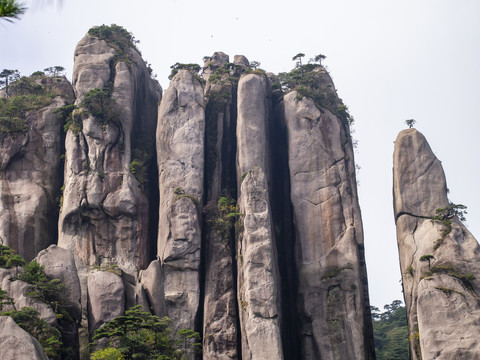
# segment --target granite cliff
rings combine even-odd
[[[88,359],[87,345],[97,329],[136,305],[161,317],[169,316],[173,331],[186,328],[201,332],[203,359],[375,359],[364,256],[364,240],[356,187],[354,158],[349,126],[350,118],[326,70],[318,62],[302,66],[290,73],[273,74],[251,67],[247,58],[237,55],[231,63],[228,55],[218,52],[205,59],[201,78],[194,64],[174,64],[171,83],[165,93],[152,77],[131,36],[121,26],[92,28],[76,47],[72,87],[59,78],[65,93],[48,105],[29,113],[26,127],[17,132],[1,132],[2,241],[28,260],[35,258],[49,279],[60,279],[66,286],[61,302],[70,316],[59,323],[54,310],[40,300],[28,300],[28,284],[17,278],[15,269],[2,270],[2,287],[18,306],[23,301],[37,308],[43,318],[64,331],[63,341],[73,348],[72,358]],[[57,107],[64,116],[51,115]],[[27,337],[32,349],[39,347]],[[59,212],[54,199],[61,199]]]
[[[480,247],[477,241],[461,222],[463,215],[462,205],[450,203],[447,196],[446,178],[441,164],[432,151],[425,137],[415,129],[409,129],[401,132],[396,139],[393,165],[394,191],[394,210],[397,229],[397,237],[404,294],[409,326],[412,359],[474,359],[480,357],[480,342],[477,335],[480,330],[480,264]]]

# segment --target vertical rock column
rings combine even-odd
[[[73,83],[77,97],[76,104],[80,109],[75,111],[73,123],[66,135],[66,153],[64,195],[59,224],[59,246],[73,250],[86,266],[109,264],[116,264],[128,273],[134,274],[148,264],[149,231],[148,214],[153,202],[147,196],[149,187],[157,184],[145,175],[156,164],[153,160],[157,108],[161,93],[161,87],[149,77],[145,63],[132,45],[123,49],[123,60],[119,60],[119,50],[112,43],[87,34],[78,44],[75,53]],[[91,100],[90,109],[82,103],[87,94]]]
[[[302,97],[294,91],[284,96],[284,104],[287,130],[291,191],[296,237],[296,258],[299,281],[298,302],[302,359],[369,359],[374,358],[369,320],[366,275],[363,259],[363,233],[357,196],[352,146],[346,129],[341,119],[325,108],[320,109],[310,98]],[[322,81],[330,78],[324,75]],[[330,88],[334,87],[329,79]]]
[[[157,151],[160,200],[159,217],[158,254],[162,264],[166,312],[172,320],[173,329],[189,328],[194,329],[200,298],[200,279],[199,275],[201,251],[201,226],[204,177],[204,142],[205,120],[203,86],[188,70],[181,70],[173,79],[162,100],[159,110],[157,132]]]
[[[414,128],[401,131],[395,142],[393,173],[394,210],[397,229],[397,236],[403,287],[409,327],[412,359],[471,359],[480,358],[480,342],[478,336],[480,332],[480,280],[480,246],[476,240],[458,219],[448,201],[445,176],[440,162],[433,153],[424,136]],[[436,209],[447,209],[435,220],[431,219],[437,215]]]
[[[52,103],[41,109],[29,112],[24,120],[26,125],[26,132],[12,132],[0,133],[0,242],[12,248],[27,260],[31,260],[42,250],[46,248],[56,240],[57,234],[58,199],[62,176],[61,171],[61,157],[63,150],[62,121],[55,112],[60,107],[73,102],[73,90],[67,80],[63,77],[45,78],[50,84],[52,92],[62,92],[62,97],[58,96],[53,99]]]
[[[236,296],[232,252],[234,245],[232,234],[226,234],[216,230],[214,224],[217,219],[212,219],[213,214],[208,212],[217,213],[219,196],[225,196],[232,181],[229,164],[229,160],[234,154],[233,149],[228,147],[231,135],[235,130],[231,114],[233,105],[233,98],[236,94],[236,90],[229,80],[229,73],[216,76],[215,71],[223,72],[229,60],[228,55],[218,52],[206,61],[204,68],[204,77],[206,81],[205,94],[207,101],[205,113],[206,128],[205,132],[206,146],[205,172],[207,210],[206,245],[204,250],[205,258],[205,272],[203,330],[203,357],[210,359],[237,359],[237,327]]]
[[[243,229],[239,235],[237,249],[238,283],[238,299],[240,316],[242,347],[242,359],[283,359],[283,352],[281,340],[280,320],[279,279],[277,265],[277,256],[274,241],[268,186],[268,131],[269,106],[268,99],[271,95],[266,76],[258,74],[248,74],[241,77],[238,86],[237,151],[237,179],[239,187],[238,203],[243,214],[241,221]]]

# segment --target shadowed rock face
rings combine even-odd
[[[352,148],[342,120],[327,109],[318,107],[309,97],[298,99],[297,92],[293,91],[284,97],[285,119],[287,128],[291,191],[296,237],[296,264],[299,278],[298,303],[300,315],[302,359],[332,358],[337,359],[369,359],[374,357],[372,343],[365,334],[369,333],[371,325],[369,318],[367,288],[363,254],[363,233],[357,197]],[[325,82],[333,85],[325,73]]]
[[[449,206],[445,176],[440,162],[433,153],[424,136],[415,129],[401,131],[395,142],[393,173],[394,183],[394,204],[398,244],[403,286],[409,326],[412,359],[472,359],[480,357],[480,342],[477,335],[480,330],[480,284],[478,279],[480,275],[480,248],[476,240],[459,220],[453,215],[438,221],[431,220],[436,214],[435,210]]]
[[[148,264],[149,238],[153,237],[149,216],[154,200],[149,195],[157,180],[149,178],[148,169],[154,167],[154,139],[157,105],[161,95],[161,87],[150,78],[144,62],[136,50],[129,46],[125,51],[129,58],[128,62],[116,61],[116,49],[105,41],[87,34],[78,44],[75,53],[73,84],[77,98],[75,104],[81,107],[83,98],[95,88],[105,91],[111,100],[92,116],[92,111],[76,110],[76,116],[82,118],[80,128],[68,131],[66,137],[65,188],[59,224],[59,246],[73,250],[79,257],[84,265],[91,266],[96,264],[109,263],[117,264],[129,273],[134,273]]]
[[[205,228],[205,272],[203,318],[203,357],[210,359],[237,359],[237,335],[236,282],[234,278],[233,250],[235,249],[235,243],[232,235],[217,231],[212,223],[207,220]],[[235,135],[235,111],[236,85],[228,80],[228,74],[210,79],[218,69],[222,69],[229,61],[228,55],[221,53],[216,53],[205,61],[203,75],[206,82],[204,91],[207,101],[205,109],[205,175],[206,191],[206,203],[208,207],[217,208],[220,196],[231,195],[229,189],[237,175],[232,170],[235,151],[233,140]],[[207,207],[207,219],[211,219],[211,215]]]
[[[56,115],[55,110],[67,104],[74,95],[71,86],[65,78],[59,77],[53,82],[52,89],[62,91],[65,97],[57,96],[50,105],[36,111],[29,112],[26,119],[27,131],[22,133],[0,133],[0,238],[3,244],[9,246],[27,260],[32,260],[38,252],[55,242],[57,235],[57,229],[58,200],[61,184],[61,172],[63,147],[62,120]]]
[[[200,278],[201,220],[203,197],[205,113],[204,109],[203,86],[188,70],[181,70],[175,76],[166,92],[159,108],[157,132],[157,151],[160,199],[158,241],[158,255],[162,263],[166,310],[167,315],[173,320],[172,324],[175,329],[189,328],[193,330],[200,299]]]

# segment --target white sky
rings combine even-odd
[[[18,69],[24,76],[53,65],[63,65],[71,79],[75,46],[91,26],[116,23],[134,34],[145,59],[150,62],[163,88],[168,88],[169,67],[176,62],[202,64],[202,57],[220,50],[230,55],[241,54],[252,60],[260,61],[263,69],[276,73],[293,68],[292,56],[302,51],[308,58],[320,53],[327,55],[325,62],[332,76],[339,94],[356,120],[354,137],[360,141],[356,159],[361,168],[359,175],[359,194],[364,224],[367,262],[371,304],[381,308],[395,299],[402,299],[398,258],[392,204],[392,164],[393,142],[407,119],[417,119],[417,129],[424,134],[445,168],[451,201],[468,205],[467,225],[474,235],[480,236],[480,164],[477,141],[480,134],[480,119],[477,108],[480,104],[480,0],[317,0],[233,2],[222,0],[141,0],[135,1],[113,0],[51,1],[31,0],[24,3],[31,9],[16,23],[0,22],[0,69]]]

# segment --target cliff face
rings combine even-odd
[[[278,76],[250,68],[245,56],[235,56],[233,62],[222,52],[205,59],[203,79],[182,63],[162,99],[160,86],[153,80],[130,35],[119,26],[92,28],[76,47],[73,80],[75,109],[66,115],[64,182],[58,225],[58,245],[47,246],[53,241],[39,240],[27,245],[12,229],[12,214],[20,214],[17,203],[31,203],[30,212],[40,220],[22,219],[40,234],[38,224],[55,211],[48,207],[37,209],[31,199],[37,193],[22,183],[39,177],[15,170],[22,168],[37,169],[36,163],[53,170],[50,183],[42,179],[43,192],[54,200],[61,183],[61,158],[63,124],[54,123],[56,154],[42,153],[51,143],[37,144],[30,132],[40,133],[39,139],[50,139],[50,129],[30,126],[34,131],[4,136],[2,158],[2,204],[3,237],[18,251],[44,265],[48,277],[61,279],[67,287],[61,298],[72,319],[59,325],[68,330],[64,338],[82,360],[86,356],[82,349],[91,341],[95,330],[137,304],[161,317],[171,317],[173,331],[185,328],[201,332],[204,359],[374,359],[363,247],[363,234],[357,197],[352,147],[348,123],[330,78],[321,65],[308,66],[313,82],[307,84],[318,93],[283,92]],[[8,295],[21,305],[28,286],[12,279],[12,270],[0,271]],[[46,303],[35,304],[54,326],[59,323]],[[58,99],[38,113],[47,120],[54,109],[67,103]],[[24,188],[25,199],[13,189]],[[15,165],[23,155],[27,162]],[[58,223],[55,216],[49,225]]]
[[[50,101],[47,96],[38,95],[36,100],[48,103],[48,105],[28,111],[24,116],[25,128],[21,131],[1,132],[0,137],[0,237],[2,243],[10,247],[28,260],[32,260],[38,252],[55,242],[57,237],[58,201],[62,177],[61,173],[63,164],[62,157],[64,147],[62,131],[62,121],[56,113],[59,108],[73,101],[73,92],[71,86],[63,76],[55,79],[42,79],[46,84],[41,84],[40,79],[22,80],[23,84],[27,84],[30,88],[24,89],[19,86],[12,86],[11,92],[18,96],[28,96],[32,93],[41,94],[48,92],[55,97]]]
[[[369,305],[366,294],[366,275],[363,258],[363,233],[357,196],[353,155],[348,129],[340,118],[327,109],[317,107],[313,100],[293,91],[285,96],[284,102],[288,137],[288,149],[291,190],[296,240],[296,262],[299,280],[298,300],[302,331],[301,344],[305,358],[314,359],[332,356],[339,359],[356,358],[361,354],[367,358],[373,356],[371,345],[363,340],[370,326],[366,312]],[[318,81],[323,87],[334,86],[325,70],[321,70]]]
[[[147,251],[153,247],[152,238],[157,231],[152,231],[153,225],[149,223],[149,213],[156,204],[148,195],[154,192],[155,182],[148,178],[148,169],[155,167],[153,152],[154,148],[157,105],[161,95],[161,87],[148,76],[145,63],[133,46],[116,49],[116,45],[92,35],[86,35],[78,44],[75,53],[73,80],[78,110],[74,110],[72,124],[67,132],[65,144],[66,151],[63,199],[59,223],[59,246],[73,250],[86,266],[101,265],[115,263],[128,272],[134,272],[146,266],[151,257]]]
[[[440,161],[436,158],[423,135],[415,129],[401,131],[395,142],[393,174],[394,180],[394,205],[398,244],[404,294],[409,324],[411,353],[414,359],[441,359],[478,358],[480,354],[480,343],[477,335],[480,330],[480,305],[479,301],[480,285],[478,278],[480,274],[480,247],[475,239],[457,217],[459,209],[448,202],[445,176]]]

